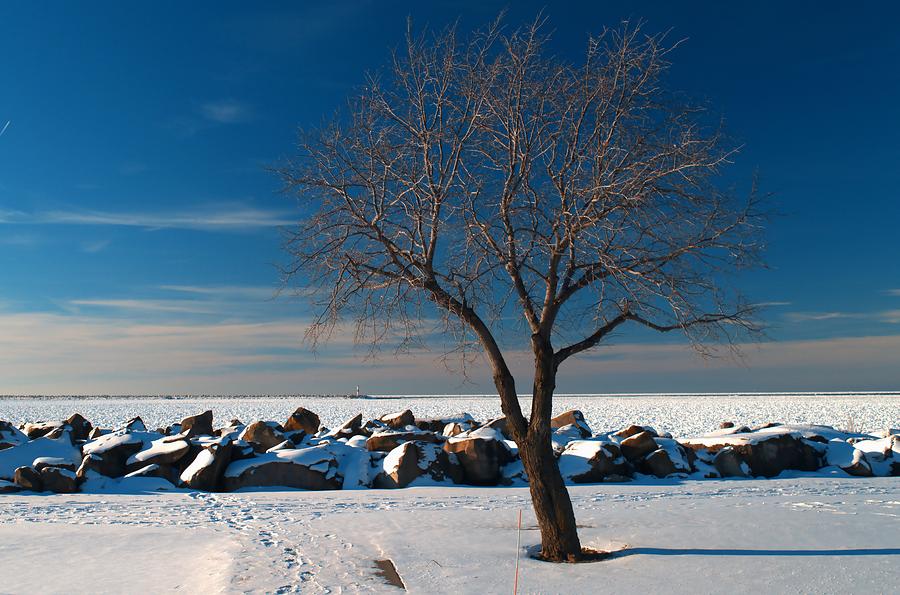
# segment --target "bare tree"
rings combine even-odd
[[[719,187],[718,176],[734,151],[704,109],[666,91],[662,84],[671,50],[663,35],[648,35],[628,23],[589,40],[584,60],[575,65],[549,56],[540,18],[534,25],[506,35],[498,23],[461,41],[453,29],[434,35],[408,33],[403,50],[395,53],[388,73],[371,79],[351,100],[349,113],[323,129],[301,134],[300,156],[279,170],[289,189],[298,195],[305,216],[286,242],[291,258],[286,281],[315,286],[319,316],[307,336],[322,341],[347,314],[357,323],[358,340],[376,345],[398,340],[402,346],[418,339],[439,313],[463,352],[476,344],[489,362],[509,431],[520,449],[542,538],[542,558],[558,562],[582,558],[572,505],[551,446],[551,409],[557,375],[564,361],[603,342],[616,329],[629,322],[662,332],[681,330],[700,351],[753,329],[752,308],[724,284],[727,272],[756,262],[759,245],[755,198],[740,201]],[[517,329],[528,334],[534,362],[531,412],[523,413],[499,332],[512,313],[523,322]]]

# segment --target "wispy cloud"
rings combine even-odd
[[[788,306],[792,305],[792,302],[786,301],[770,301],[766,302],[762,302],[754,304],[753,305],[760,308],[777,307]]]
[[[900,324],[900,310],[888,310],[880,313],[882,320],[885,322],[893,324]]]
[[[786,318],[795,322],[818,321],[859,318],[864,318],[868,315],[860,313],[851,313],[845,312],[834,311],[830,312],[790,312],[785,314]]]
[[[229,299],[238,298],[242,299],[263,300],[271,299],[277,295],[277,288],[264,286],[205,286],[183,285],[160,285],[159,289],[175,292],[214,298],[220,298]]]
[[[232,124],[248,120],[253,113],[247,105],[233,99],[222,99],[224,100],[213,101],[205,103],[200,106],[200,112],[207,120],[221,124]]]
[[[100,252],[106,249],[110,245],[110,240],[96,240],[94,241],[83,242],[81,245],[81,250],[86,253],[91,254],[95,254]]]
[[[889,289],[884,291],[887,295],[896,296],[900,296],[900,289]]]
[[[0,223],[12,224],[82,225],[139,227],[147,229],[183,229],[231,231],[286,226],[293,222],[288,212],[263,209],[237,204],[228,206],[195,208],[190,210],[179,210],[148,212],[128,212],[69,210],[55,210],[30,214],[16,211],[0,211]]]
[[[184,313],[201,314],[215,313],[217,311],[200,302],[185,300],[162,300],[140,299],[80,299],[67,302],[73,306],[84,306],[108,309],[149,312]]]
[[[409,392],[426,389],[437,393],[460,389],[459,376],[448,374],[434,353],[416,351],[398,360],[388,356],[374,363],[360,361],[348,348],[353,329],[342,331],[341,342],[314,356],[301,342],[307,321],[291,317],[256,323],[207,322],[150,324],[93,315],[66,315],[43,313],[0,314],[0,393],[152,393],[165,392],[230,393],[350,391],[358,383],[371,392]],[[726,358],[703,361],[684,345],[621,344],[608,346],[567,362],[561,372],[561,391],[584,392],[591,390],[646,390],[664,382],[672,391],[684,386],[679,380],[718,378],[728,387],[734,387],[734,378],[748,379],[744,390],[831,386],[884,384],[883,388],[896,388],[896,353],[900,352],[900,334],[768,343],[745,346],[746,365]],[[527,350],[507,353],[515,374],[525,386],[533,365]],[[491,391],[490,372],[482,362],[468,369],[479,390]]]

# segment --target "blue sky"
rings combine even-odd
[[[314,354],[300,342],[308,315],[304,301],[273,296],[278,280],[280,229],[299,216],[266,167],[291,154],[298,126],[315,126],[335,112],[368,70],[378,69],[402,38],[407,14],[419,25],[443,26],[459,17],[463,30],[482,25],[510,3],[509,26],[529,20],[545,5],[553,30],[553,51],[577,59],[588,34],[629,17],[688,41],[674,55],[671,86],[710,103],[724,116],[730,133],[745,146],[728,176],[744,187],[756,169],[778,215],[769,228],[768,270],[745,275],[741,284],[755,301],[771,304],[765,314],[771,340],[747,348],[745,360],[701,360],[671,338],[623,331],[611,344],[563,368],[558,389],[571,392],[900,389],[900,164],[900,67],[899,9],[888,3],[733,3],[481,2],[176,3],[11,3],[4,6],[0,111],[0,393],[224,393],[351,392],[358,384],[367,392],[484,392],[492,389],[484,369],[473,369],[473,384],[464,384],[429,352],[365,363],[346,334]],[[521,388],[528,387],[527,353],[512,351]]]

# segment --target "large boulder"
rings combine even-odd
[[[294,449],[280,450],[249,459],[235,462],[228,466],[224,474],[223,485],[225,490],[230,491],[242,488],[265,487],[288,487],[312,490],[336,490],[342,487],[343,479],[338,472],[338,462],[326,443],[318,446],[302,449]]]
[[[406,487],[415,480],[423,476],[435,482],[442,482],[450,479],[456,483],[462,479],[462,470],[455,456],[447,453],[439,445],[423,442],[406,442],[391,451],[381,462],[382,472],[376,477],[375,488],[402,488]]]
[[[642,472],[662,478],[675,474],[687,474],[692,471],[691,460],[693,453],[688,451],[674,440],[656,437],[655,441],[659,448],[645,456],[639,467]]]
[[[79,413],[73,413],[70,417],[66,419],[64,423],[72,429],[74,439],[79,440],[87,440],[93,428],[92,424]]]
[[[575,440],[570,442],[562,452],[558,462],[560,471],[565,480],[577,483],[595,483],[607,480],[621,481],[629,479],[632,471],[631,466],[622,454],[618,445],[612,442],[595,440]]]
[[[585,420],[583,413],[579,410],[572,409],[565,412],[551,419],[551,429],[560,429],[572,426],[577,428],[582,438],[589,438],[592,434],[591,429]]]
[[[37,438],[43,437],[49,434],[53,431],[63,426],[64,422],[60,421],[43,421],[41,422],[33,422],[25,423],[22,427],[22,431],[25,433],[29,440],[33,440]]]
[[[745,477],[749,476],[751,472],[749,466],[733,448],[729,446],[717,451],[713,458],[713,466],[721,477]]]
[[[620,448],[624,456],[630,461],[634,462],[642,460],[644,457],[658,449],[658,446],[655,440],[655,434],[648,431],[642,431],[631,435],[620,442]]]
[[[74,471],[65,468],[48,466],[43,468],[40,472],[40,476],[45,490],[57,493],[74,493],[78,491],[78,480]]]
[[[240,439],[252,444],[256,451],[262,453],[284,442],[286,438],[284,434],[275,423],[269,422],[257,421],[245,427],[239,436]]]
[[[232,459],[233,441],[226,437],[208,444],[195,456],[190,465],[183,470],[179,479],[190,488],[205,491],[216,491],[220,488],[224,472]]]
[[[786,470],[816,471],[823,466],[825,447],[818,442],[805,439],[800,433],[791,432],[788,428],[780,431],[754,432],[717,437],[703,437],[682,440],[681,444],[693,450],[705,449],[713,455],[727,447],[732,448],[735,454],[749,466],[752,475],[757,476],[773,477]]]
[[[32,468],[28,466],[23,466],[15,469],[13,479],[14,483],[23,489],[38,492],[44,491],[41,474],[36,471]]]
[[[102,436],[85,444],[82,449],[85,456],[79,469],[78,474],[80,478],[84,478],[86,472],[90,470],[95,471],[107,477],[120,477],[126,473],[126,464],[130,457],[143,449],[145,439],[151,440],[160,435],[141,432],[133,432],[123,429]]]
[[[373,434],[366,439],[365,443],[367,450],[372,451],[389,452],[395,449],[402,443],[413,441],[417,441],[435,443],[440,441],[440,438],[432,432],[420,431],[409,431],[405,432],[391,431],[381,431]]]
[[[203,413],[183,419],[180,425],[180,432],[186,434],[187,438],[199,435],[213,435],[213,414],[211,410],[208,410]]]
[[[291,432],[301,430],[310,435],[317,433],[320,426],[320,420],[317,414],[303,407],[298,407],[291,415],[283,426],[286,432]]]
[[[448,439],[444,446],[445,451],[456,455],[464,470],[464,482],[473,485],[496,485],[501,478],[501,467],[513,459],[511,453],[502,441],[494,438],[468,435],[460,435]]]
[[[142,449],[129,457],[126,461],[127,470],[132,471],[151,464],[164,465],[172,465],[178,463],[190,450],[190,443],[179,436],[165,436],[144,444]]]
[[[406,429],[406,427],[415,425],[415,418],[411,410],[407,409],[403,411],[395,413],[387,414],[380,417],[379,420],[395,430],[399,430]]]

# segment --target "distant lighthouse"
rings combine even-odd
[[[360,390],[359,386],[356,386],[356,396],[357,398],[360,397]]]

